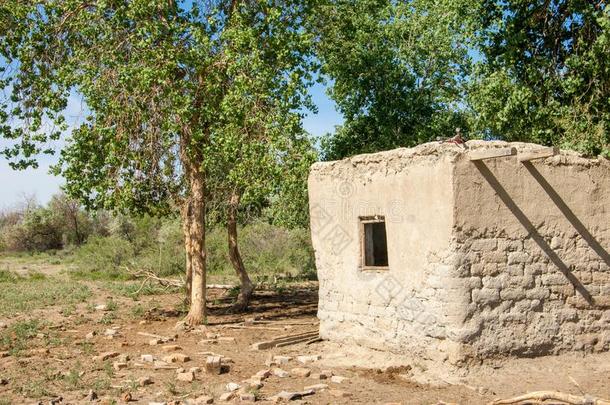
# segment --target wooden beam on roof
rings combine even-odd
[[[475,161],[487,159],[497,158],[515,155],[518,153],[515,147],[507,147],[505,148],[485,148],[474,150],[469,153],[469,157],[471,161]]]
[[[529,161],[531,160],[550,157],[555,155],[559,153],[559,148],[555,147],[545,147],[542,148],[520,152],[517,157],[519,162]]]

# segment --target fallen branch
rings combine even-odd
[[[168,341],[174,340],[172,338],[160,335],[144,332],[137,332],[137,334],[142,336],[154,338],[161,340],[165,342],[170,342]]]
[[[155,281],[167,289],[171,287],[177,288],[181,288],[185,285],[185,281],[181,278],[177,280],[173,279],[164,278],[157,276],[154,272],[147,270],[143,269],[137,270],[131,270],[129,267],[125,266],[126,271],[134,278],[138,279],[145,278],[139,288],[134,294],[135,295],[139,294],[141,291],[150,280]]]
[[[232,289],[236,287],[235,285],[225,284],[207,284],[206,288],[207,287],[209,289]]]
[[[545,404],[545,401],[559,401],[563,404],[576,405],[610,405],[610,401],[588,396],[579,396],[553,391],[536,391],[512,398],[493,401],[488,405],[513,405],[517,404],[521,405],[532,404]],[[557,402],[553,402],[553,404],[557,404]]]

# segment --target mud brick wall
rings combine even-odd
[[[464,324],[480,331],[465,341],[468,346],[463,353],[482,358],[498,355],[520,355],[533,356],[569,351],[607,351],[610,345],[610,195],[610,166],[607,160],[582,159],[569,153],[542,160],[522,163],[510,158],[491,160],[474,164],[463,157],[456,161],[454,189],[455,197],[454,248],[460,257],[456,270],[459,277],[468,280],[470,301],[463,315]]]
[[[470,141],[466,148],[438,143],[355,157],[337,162],[318,163],[312,167],[309,180],[311,227],[320,287],[318,316],[321,321],[321,336],[326,339],[399,353],[426,367],[453,370],[470,363],[505,356],[534,356],[569,351],[608,351],[610,340],[610,161],[603,159],[584,159],[571,152],[522,164],[513,156],[473,163],[467,156],[470,149],[513,146],[522,151],[538,147],[530,144]],[[388,243],[389,270],[385,271],[363,271],[360,266],[359,216],[385,215]]]
[[[312,169],[309,182],[312,240],[316,255],[316,263],[320,285],[318,313],[321,336],[326,339],[361,345],[380,350],[409,354],[419,359],[442,361],[447,341],[440,339],[444,333],[448,294],[437,286],[429,286],[426,281],[435,277],[443,284],[442,269],[449,275],[451,266],[442,264],[447,255],[451,255],[452,193],[451,174],[453,167],[451,155],[439,155],[436,147],[431,146],[415,150],[403,149],[377,154],[357,156],[345,161],[318,163]],[[360,268],[359,216],[385,215],[388,241],[389,271],[365,271]]]

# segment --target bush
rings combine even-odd
[[[313,253],[308,230],[300,228],[288,229],[261,222],[257,222],[252,224],[240,227],[238,232],[239,238],[239,248],[247,271],[254,278],[263,278],[267,276],[282,274],[302,278],[315,278],[315,269]],[[233,274],[234,270],[229,261],[227,249],[227,238],[226,229],[218,227],[209,232],[207,238],[208,260],[208,270],[210,274]]]
[[[162,277],[181,275],[185,274],[185,255],[181,223],[176,218],[162,221],[150,219],[130,220],[129,225],[121,227],[130,230],[121,237],[113,230],[114,235],[107,237],[91,237],[88,243],[75,251],[75,262],[78,268],[73,274],[79,277],[99,279],[127,279],[130,275],[125,268],[151,271]],[[289,275],[293,277],[310,278],[315,276],[314,260],[308,231],[304,229],[287,229],[260,222],[240,227],[239,234],[240,249],[247,270],[255,280],[279,274]],[[210,230],[206,239],[208,252],[207,261],[209,274],[234,276],[234,270],[228,258],[226,228],[218,226]]]
[[[86,244],[76,250],[74,254],[74,261],[78,268],[73,274],[79,277],[97,279],[128,279],[130,274],[126,271],[126,267],[134,267],[135,252],[132,243],[126,240],[115,236],[101,237],[90,237]]]
[[[62,232],[61,225],[52,210],[37,207],[37,208],[28,209],[23,215],[22,219],[16,224],[7,226],[2,229],[2,238],[5,249],[13,251],[29,251],[38,252],[53,249],[58,249],[62,247]]]
[[[150,239],[148,244],[142,248],[135,262],[136,268],[145,269],[151,271],[162,277],[185,273],[185,258],[184,241],[181,224],[178,220],[163,221],[155,233],[154,238]],[[141,246],[144,242],[140,240]]]
[[[6,250],[20,252],[40,252],[50,250],[82,245],[90,235],[108,235],[108,213],[101,212],[91,215],[82,209],[79,203],[62,194],[56,194],[46,207],[39,206],[33,199],[27,200],[23,206],[0,214],[0,251]]]

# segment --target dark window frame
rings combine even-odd
[[[366,264],[366,233],[365,228],[367,224],[382,223],[384,224],[385,235],[386,239],[386,255],[388,254],[387,241],[387,228],[385,218],[385,216],[381,215],[376,215],[372,216],[363,216],[359,217],[359,227],[360,249],[360,262],[359,269],[365,271],[388,271],[390,266],[389,261],[389,256],[387,259],[387,266],[372,266]]]

